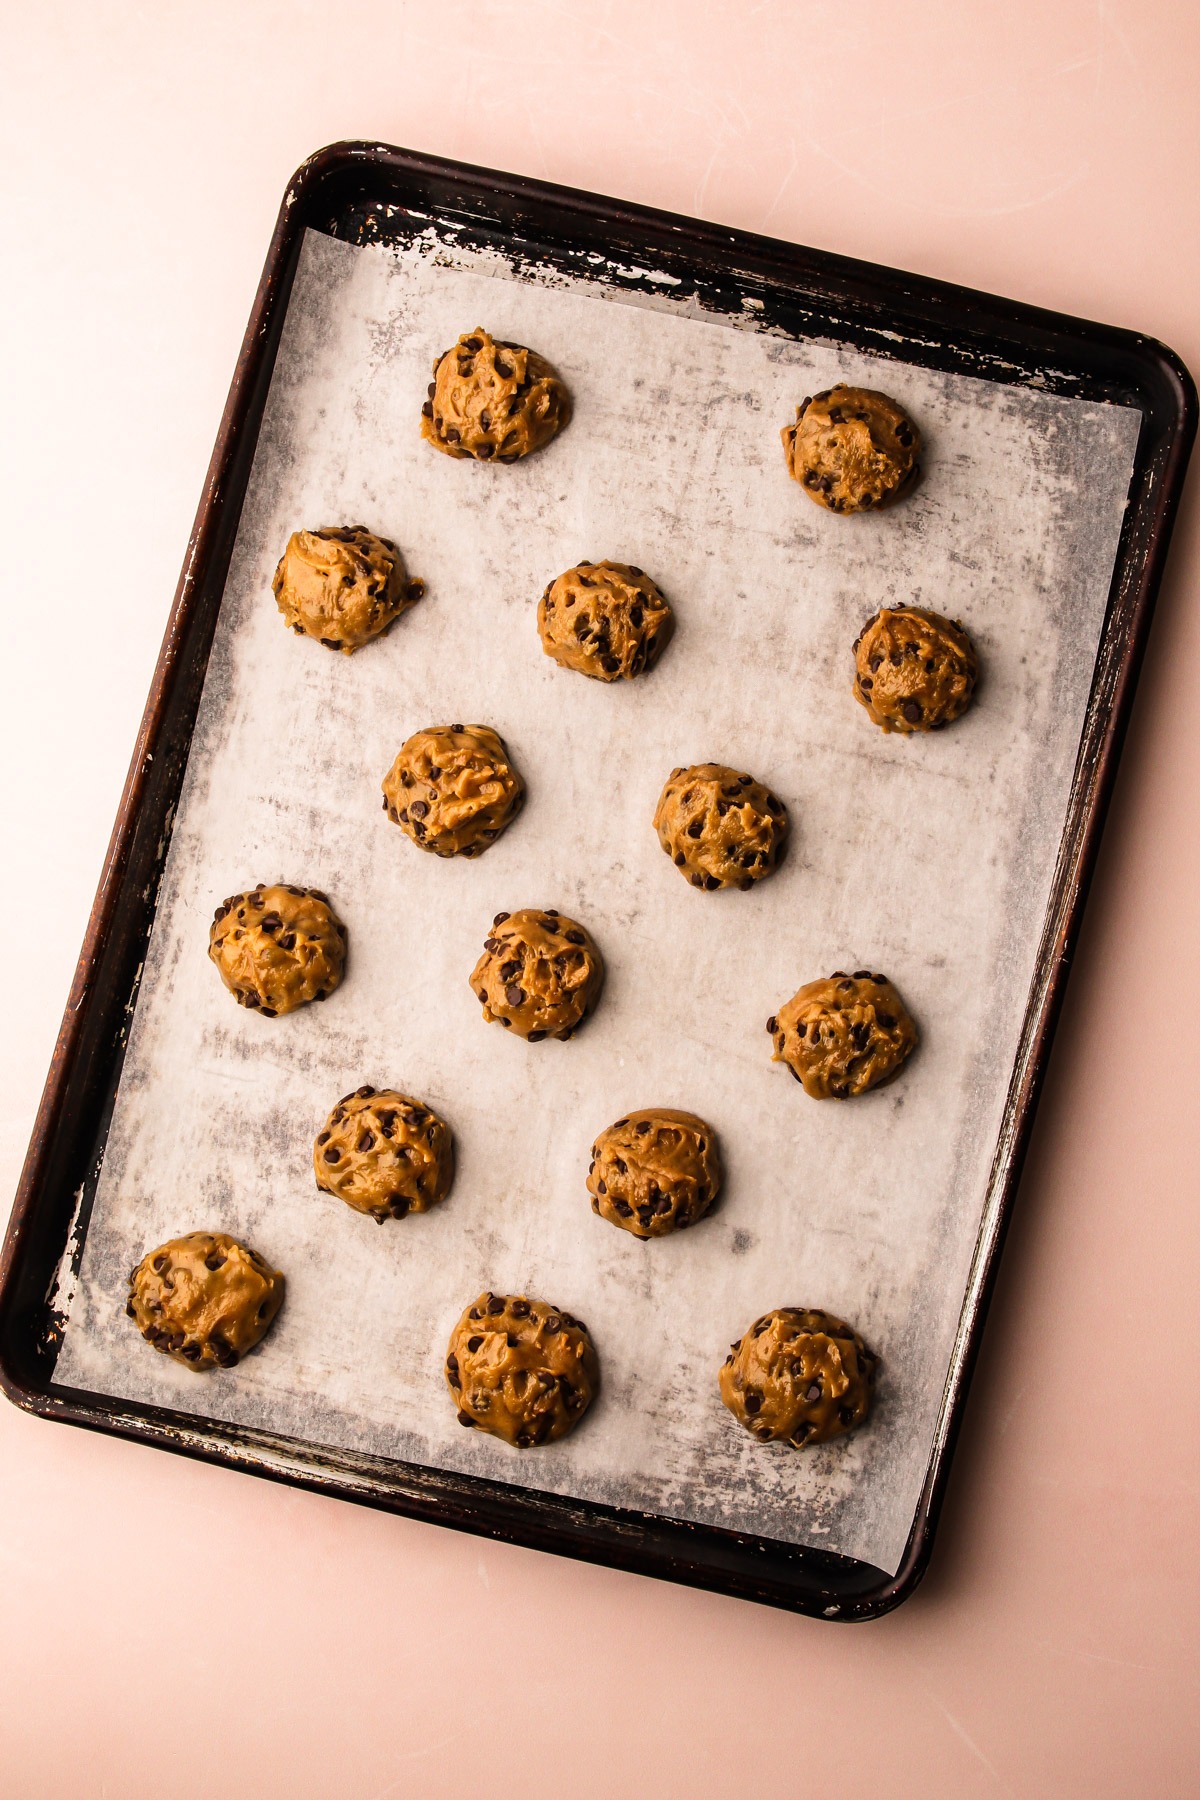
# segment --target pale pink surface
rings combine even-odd
[[[0,1410],[0,1791],[16,1800],[147,1792],[379,1797],[530,1793],[733,1800],[767,1790],[868,1797],[1185,1795],[1194,1792],[1200,1735],[1197,1695],[1197,1042],[1194,1013],[1200,715],[1195,492],[1185,499],[1083,937],[930,1576],[912,1603],[878,1625],[844,1629],[412,1524]],[[460,3],[60,5],[8,6],[0,30],[5,253],[3,332],[6,693],[0,716],[8,919],[38,934],[7,957],[0,1101],[0,1195],[14,1188],[221,407],[283,183],[305,154],[336,137],[373,137],[725,221],[1145,330],[1200,368],[1198,13],[1180,0],[820,5]]]

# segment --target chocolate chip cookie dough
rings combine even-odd
[[[456,724],[423,729],[405,741],[382,785],[384,810],[419,847],[441,857],[481,855],[519,813],[525,799],[525,786],[497,732],[486,726]]]
[[[869,1411],[879,1360],[850,1325],[823,1310],[786,1307],[763,1314],[733,1346],[719,1373],[720,1397],[739,1423],[760,1442],[783,1441],[798,1449],[830,1440],[860,1425]]]
[[[629,1113],[602,1132],[594,1144],[587,1182],[593,1210],[610,1222],[644,1240],[688,1227],[704,1215],[718,1194],[724,1176],[715,1133],[704,1120],[689,1112],[669,1109],[648,1109]]]
[[[290,628],[348,656],[378,635],[422,597],[425,584],[408,578],[403,560],[394,542],[376,536],[361,525],[347,528],[331,527],[293,532],[271,583],[279,609]]]
[[[564,667],[605,682],[634,678],[655,665],[674,632],[674,613],[653,580],[636,566],[608,561],[593,563],[584,561],[559,575],[543,592],[538,606],[538,626],[544,652]]]
[[[532,1043],[550,1036],[565,1041],[594,1008],[600,996],[605,968],[599,948],[583,926],[552,909],[497,913],[472,977],[471,987],[482,1004],[485,1022],[497,1022]]]
[[[773,872],[781,860],[789,829],[787,809],[769,789],[749,775],[713,762],[673,770],[660,795],[653,821],[661,846],[692,886],[709,891],[732,887],[747,889]]]
[[[446,1197],[454,1177],[454,1156],[451,1129],[433,1109],[405,1094],[364,1084],[336,1104],[314,1142],[313,1163],[317,1187],[378,1221],[424,1212]]]
[[[796,423],[781,431],[788,471],[815,503],[841,514],[882,507],[908,493],[918,480],[921,439],[916,425],[896,403],[882,393],[841,384],[803,401],[797,412]]]
[[[259,885],[249,892],[233,895],[217,908],[210,929],[209,955],[224,982],[239,1004],[271,1018],[291,1011],[308,1002],[324,1000],[338,987],[343,977],[347,932],[322,892],[289,885]]]
[[[523,1296],[501,1296],[486,1291],[464,1312],[450,1337],[444,1375],[457,1408],[459,1424],[477,1428],[520,1449],[555,1441],[572,1431],[592,1400],[599,1385],[599,1362],[586,1326],[561,1309]]]
[[[481,327],[460,337],[456,345],[435,360],[426,403],[422,406],[421,434],[434,447],[450,456],[513,462],[546,445],[570,418],[570,404],[566,388],[553,367],[534,351],[513,343],[495,340]]]
[[[152,1347],[196,1371],[232,1367],[265,1336],[283,1300],[285,1284],[283,1274],[271,1268],[259,1254],[225,1233],[198,1231],[175,1238],[148,1253],[132,1272],[126,1312]]]
[[[766,1024],[774,1045],[773,1061],[783,1061],[810,1096],[818,1099],[855,1097],[894,1079],[919,1041],[916,1026],[896,988],[884,975],[858,970],[852,977],[840,971],[804,985]]]
[[[974,647],[963,626],[933,611],[910,607],[877,611],[854,643],[856,669],[854,695],[884,731],[914,732],[937,730],[959,718],[969,707],[977,681],[978,665]]]

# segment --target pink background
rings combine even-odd
[[[14,1797],[117,1795],[166,1783],[174,1800],[220,1792],[433,1800],[532,1793],[735,1800],[766,1789],[870,1797],[1187,1795],[1198,1777],[1197,1254],[1199,1032],[1193,1019],[1200,733],[1195,482],[1184,505],[1061,1029],[930,1575],[912,1603],[877,1625],[847,1629],[452,1534],[0,1411],[0,1790]],[[337,137],[374,137],[772,233],[1136,328],[1163,338],[1200,370],[1199,14],[1180,0],[792,3],[384,0],[16,6],[0,12],[3,394],[5,657],[0,825],[8,919],[0,1073],[0,1194],[14,1189],[225,393],[284,181],[304,155]]]

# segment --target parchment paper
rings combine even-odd
[[[841,1551],[896,1570],[926,1466],[1048,895],[1129,479],[1140,415],[787,340],[640,299],[548,284],[429,249],[360,250],[311,233],[304,246],[214,647],[59,1373],[71,1384],[347,1447]],[[537,1294],[589,1321],[603,1362],[603,1394],[573,1437],[525,1456],[457,1425],[440,1369],[457,1314],[484,1287]],[[827,1307],[855,1322],[885,1361],[873,1422],[837,1444],[801,1454],[756,1446],[719,1403],[715,1376],[728,1344],[765,1308],[789,1303]],[[288,1301],[265,1345],[232,1373],[200,1378],[148,1350],[123,1314],[127,1272],[149,1246],[202,1226],[241,1235],[287,1273]],[[507,468],[449,460],[422,443],[415,428],[433,357],[476,323],[549,355],[573,390],[575,421],[545,453]],[[310,1143],[331,1104],[363,1080],[420,1094],[453,1122],[460,1160],[453,1196],[434,1213],[382,1228],[314,1189]],[[803,980],[865,965],[889,972],[919,1019],[923,1045],[898,1084],[851,1104],[813,1103],[770,1056],[765,1020]],[[330,1002],[272,1022],[236,1008],[205,955],[212,908],[230,892],[278,878],[326,888],[350,928],[348,978]],[[840,378],[883,387],[913,411],[928,439],[923,487],[894,512],[848,520],[819,511],[786,476],[778,434],[800,398]],[[478,863],[421,854],[382,813],[379,780],[413,729],[460,719],[495,725],[529,782],[527,811]],[[694,1231],[646,1245],[595,1218],[583,1184],[593,1135],[629,1108],[657,1104],[695,1109],[719,1129],[729,1168],[723,1204]],[[360,522],[396,540],[429,595],[383,639],[348,660],[287,632],[268,585],[288,533],[301,525]],[[610,968],[601,1008],[575,1040],[530,1046],[484,1023],[467,979],[496,910],[555,904],[594,931]],[[753,772],[787,800],[796,830],[783,870],[750,893],[696,894],[662,854],[649,821],[671,768],[710,758]],[[851,698],[851,640],[877,605],[913,600],[965,620],[983,659],[978,705],[958,726],[927,738],[884,737]],[[678,610],[678,635],[649,679],[609,687],[560,670],[540,652],[534,612],[542,585],[571,562],[608,556],[647,568]]]

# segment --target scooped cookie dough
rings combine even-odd
[[[962,625],[934,612],[913,607],[877,611],[855,642],[855,696],[883,731],[915,732],[937,730],[959,718],[971,703],[979,670],[974,646]]]
[[[395,544],[374,534],[363,527],[329,527],[292,533],[271,584],[284,621],[296,632],[307,635],[328,648],[349,655],[381,633],[424,595],[424,583],[407,578],[404,562]]]
[[[564,667],[605,682],[634,678],[655,665],[674,632],[674,614],[653,580],[634,565],[605,561],[598,563],[583,562],[560,574],[543,592],[538,609],[538,625],[544,652]]]
[[[550,1036],[566,1041],[594,1008],[600,996],[605,970],[600,950],[584,927],[553,909],[526,909],[514,913],[498,912],[471,980],[471,987],[482,1004],[485,1022],[497,1022],[533,1043]]]
[[[420,848],[442,857],[482,855],[516,816],[525,801],[525,786],[498,734],[488,726],[459,724],[422,729],[405,741],[382,785],[384,810]]]
[[[555,1441],[572,1431],[593,1399],[599,1384],[599,1362],[586,1326],[561,1309],[523,1296],[501,1296],[486,1291],[464,1312],[451,1335],[445,1366],[446,1380],[458,1410],[459,1424],[477,1428],[520,1449]]]
[[[649,1109],[630,1113],[603,1131],[595,1142],[587,1182],[593,1210],[611,1223],[645,1240],[685,1228],[703,1216],[717,1196],[724,1176],[715,1133],[704,1120],[689,1112],[667,1109]]]
[[[132,1272],[126,1312],[152,1347],[196,1371],[232,1367],[261,1340],[269,1328],[284,1298],[285,1280],[259,1254],[225,1233],[198,1231],[175,1238],[148,1253]]]
[[[823,1310],[786,1307],[763,1314],[733,1346],[719,1373],[720,1397],[739,1423],[759,1441],[784,1441],[797,1449],[838,1437],[863,1422],[869,1411],[879,1360],[850,1325]]]
[[[347,932],[322,892],[288,885],[259,885],[249,892],[233,895],[217,908],[210,931],[209,953],[223,981],[239,1004],[271,1018],[294,1010],[307,1002],[324,1000],[342,982]]]
[[[693,886],[710,891],[732,887],[746,889],[772,873],[781,861],[789,829],[788,815],[782,802],[762,783],[725,765],[706,763],[673,770],[660,795],[653,821],[662,848]]]
[[[432,1108],[405,1094],[364,1084],[338,1102],[314,1142],[313,1163],[317,1187],[380,1222],[426,1211],[446,1197],[454,1176],[454,1154],[451,1129]]]
[[[456,345],[435,360],[426,403],[422,406],[421,431],[424,438],[447,455],[505,462],[517,460],[546,445],[570,419],[570,403],[566,388],[552,366],[536,352],[510,342],[495,340],[481,327],[460,337]]]
[[[796,423],[781,432],[789,472],[814,502],[834,512],[849,513],[885,506],[910,491],[919,476],[920,434],[915,424],[896,403],[880,392],[840,384],[805,400],[797,410]]]
[[[804,985],[766,1024],[774,1043],[773,1061],[783,1061],[810,1096],[818,1099],[855,1097],[894,1079],[918,1042],[917,1028],[896,988],[884,975],[858,971],[852,976],[840,972]]]

